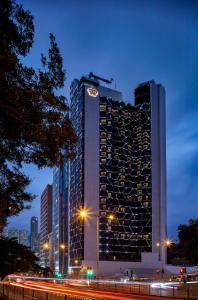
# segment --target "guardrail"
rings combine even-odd
[[[156,296],[165,297],[170,297],[174,298],[187,299],[198,300],[198,283],[196,284],[182,284],[182,283],[176,286],[172,286],[168,285],[166,286],[160,285],[160,283],[155,284],[157,285],[148,284],[120,283],[116,282],[115,285],[113,282],[109,283],[104,283],[90,282],[90,287],[92,288],[109,291],[122,292],[133,294],[142,295]]]
[[[76,296],[66,295],[68,294],[62,294],[58,292],[48,292],[39,290],[20,287],[8,284],[0,284],[0,294],[1,296],[5,296],[10,300],[96,300],[96,298]]]

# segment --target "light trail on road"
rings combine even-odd
[[[55,284],[43,282],[42,281],[38,283],[39,282],[26,281],[28,282],[20,283],[11,283],[11,285],[13,285],[29,289],[35,289],[40,291],[44,291],[54,293],[66,294],[70,296],[74,296],[89,297],[98,299],[109,300],[109,299],[116,300],[124,300],[128,299],[135,300],[153,300],[162,299],[162,298],[157,296],[139,295],[135,295],[128,293],[123,292],[105,291],[98,290],[96,289],[92,290],[84,287],[84,288],[65,287]],[[171,300],[174,298],[168,297],[170,298],[166,298],[166,300]]]

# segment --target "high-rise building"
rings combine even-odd
[[[52,215],[52,236],[53,252],[53,256],[54,272],[57,273],[66,274],[68,266],[68,163],[66,160],[61,167],[54,168],[53,175],[53,180]]]
[[[8,231],[8,237],[9,239],[14,238],[19,242],[19,230],[16,228],[9,228]]]
[[[51,242],[50,241],[50,236],[52,229],[52,185],[48,184],[45,188],[41,196],[40,209],[40,263],[42,267],[48,267],[53,268],[53,267],[50,263],[50,253],[53,251]]]
[[[2,234],[2,236],[8,238],[8,228],[6,227],[4,227]]]
[[[34,216],[32,218],[31,216],[30,227],[30,244],[31,250],[37,254],[38,254],[39,250],[39,243],[38,226],[38,218]]]
[[[76,149],[76,157],[70,164],[69,183],[69,264],[70,270],[80,268],[84,266],[91,266],[100,274],[119,272],[122,268],[146,265],[151,267],[160,266],[166,261],[164,242],[166,238],[166,157],[165,134],[165,91],[162,85],[156,83],[152,80],[139,85],[135,90],[135,105],[124,104],[121,92],[102,86],[100,80],[111,83],[92,74],[88,77],[83,77],[79,80],[74,80],[71,86],[71,118],[79,139]],[[88,219],[83,221],[78,216],[78,209],[85,209],[90,211]]]
[[[23,229],[19,230],[19,243],[23,245],[28,247],[30,246],[29,241],[29,234],[27,230]]]

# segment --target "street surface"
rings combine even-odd
[[[87,287],[80,287],[64,286],[59,284],[44,282],[40,282],[26,281],[22,283],[10,283],[10,285],[26,288],[24,289],[32,289],[36,290],[49,292],[53,293],[66,294],[70,296],[81,296],[99,299],[108,300],[112,299],[113,300],[124,300],[128,299],[135,300],[151,300],[164,299],[164,297],[153,296],[141,295],[133,295],[129,293],[121,292],[104,291],[95,289],[94,290]],[[166,297],[165,299],[167,300],[171,300],[176,299],[171,297]]]

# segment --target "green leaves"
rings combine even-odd
[[[0,277],[3,278],[7,275],[10,274],[14,272],[24,272],[31,271],[38,272],[42,269],[38,266],[38,259],[35,255],[35,254],[31,252],[29,248],[23,245],[19,244],[18,243],[15,238],[9,239],[5,238],[1,238],[0,241],[0,266],[1,264],[0,273]]]
[[[50,33],[50,47],[48,51],[48,59],[42,54],[41,61],[41,69],[37,71],[34,68],[23,65],[20,60],[20,56],[26,56],[33,44],[34,32],[33,18],[29,12],[24,10],[22,6],[17,4],[12,0],[3,0],[0,4],[0,174],[1,178],[0,189],[0,205],[2,208],[6,204],[4,211],[4,217],[12,215],[7,208],[11,206],[11,211],[13,215],[17,214],[26,206],[22,201],[29,202],[33,199],[33,195],[26,193],[25,189],[28,185],[30,181],[19,169],[23,163],[35,163],[39,168],[46,167],[52,167],[61,163],[66,155],[66,148],[69,159],[74,157],[74,146],[77,141],[77,137],[68,115],[69,108],[66,99],[63,95],[57,95],[57,90],[63,88],[65,79],[65,71],[63,68],[63,60],[54,36]],[[1,231],[1,221],[3,217],[1,215],[0,226]],[[2,182],[7,182],[7,186]]]

